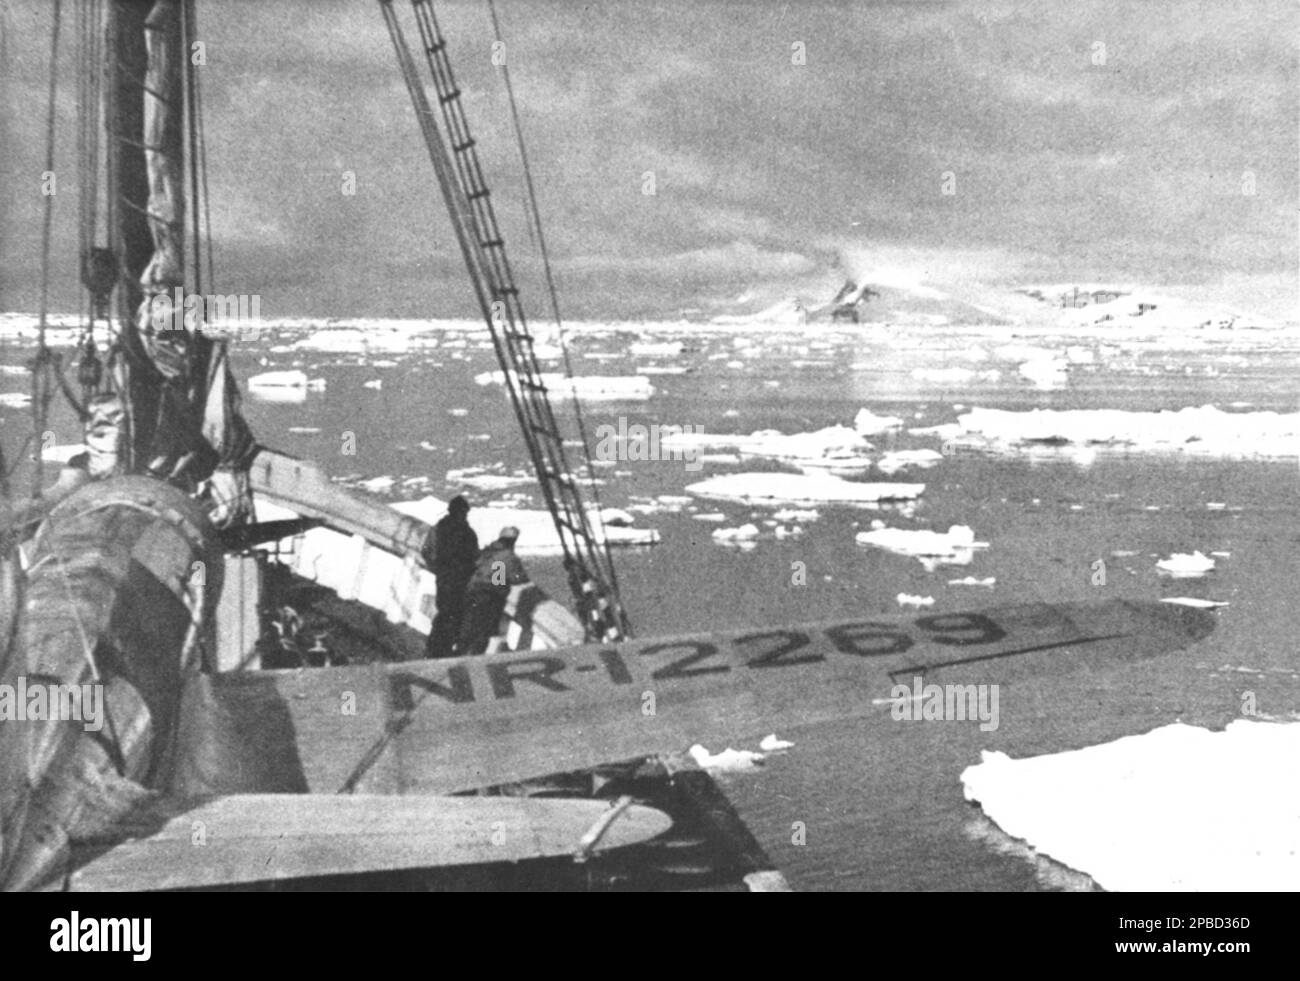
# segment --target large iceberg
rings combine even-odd
[[[1300,891],[1300,783],[1294,779],[1295,761],[1300,757],[1300,724],[1235,720],[1221,733],[1177,723],[1146,733],[1075,751],[1015,760],[1000,752],[982,752],[982,761],[960,775],[968,799],[976,802],[1002,830],[1056,861],[1087,874],[1105,889],[1117,891]]]

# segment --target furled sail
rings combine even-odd
[[[185,242],[187,211],[195,205],[186,198],[186,128],[187,122],[186,16],[189,0],[114,0],[111,28],[115,58],[109,117],[113,125],[112,170],[118,205],[115,250],[122,260],[120,357],[116,362],[117,385],[129,423],[123,428],[122,463],[112,470],[151,474],[208,499],[217,526],[240,522],[251,513],[246,471],[256,447],[240,412],[238,392],[223,342],[202,335],[197,304],[187,303]]]
[[[145,41],[148,67],[143,88],[143,143],[148,186],[147,217],[154,245],[153,255],[140,276],[143,299],[140,312],[141,319],[150,317],[158,297],[172,298],[176,287],[184,287],[184,209],[183,110],[180,97],[182,90],[182,44],[179,0],[157,0],[145,21]],[[141,327],[148,333],[148,326],[141,322]]]

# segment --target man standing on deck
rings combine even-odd
[[[458,653],[465,655],[477,655],[485,652],[490,641],[498,632],[501,617],[513,586],[530,581],[514,548],[520,532],[515,527],[508,526],[502,529],[498,539],[487,546],[480,553],[467,589],[465,614],[461,632]]]
[[[422,557],[427,568],[434,573],[436,580],[436,612],[427,643],[427,657],[440,658],[457,656],[456,646],[464,617],[467,587],[474,573],[479,551],[477,536],[466,520],[471,505],[459,494],[449,502],[447,513],[432,529],[422,548]]]

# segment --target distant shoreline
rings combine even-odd
[[[869,337],[885,332],[936,333],[976,336],[1022,334],[1066,337],[1165,336],[1189,332],[1207,336],[1262,331],[1300,334],[1300,323],[1240,317],[1231,326],[1193,324],[1143,323],[1140,318],[1125,318],[1098,324],[1069,325],[1041,322],[998,324],[923,323],[906,321],[849,323],[816,321],[804,324],[766,321],[716,323],[705,321],[566,321],[562,327],[566,334],[593,334],[615,332],[670,335],[773,333],[808,336]],[[481,321],[468,318],[440,319],[408,318],[266,317],[225,325],[218,323],[206,325],[210,334],[232,338],[264,332],[307,332],[352,330],[393,336],[438,333],[488,333]],[[0,338],[12,340],[36,340],[38,317],[34,314],[9,312],[0,314]],[[81,314],[58,313],[47,316],[47,329],[55,332],[57,341],[70,344],[75,339],[56,336],[81,330],[84,324]],[[530,323],[531,334],[539,338],[554,336],[554,324],[543,319]]]

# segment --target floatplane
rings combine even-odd
[[[896,682],[984,683],[1153,656],[1192,644],[1214,628],[1210,613],[1155,603],[1029,604],[956,614],[893,616],[662,639],[632,639],[606,546],[581,495],[548,402],[439,28],[428,0],[412,0],[420,57],[407,45],[392,0],[378,2],[562,547],[577,614],[538,592],[516,604],[497,651],[468,659],[420,660],[417,631],[426,630],[434,583],[418,559],[429,525],[338,486],[317,466],[256,444],[244,423],[223,343],[195,323],[154,331],[150,316],[177,287],[204,294],[203,236],[185,237],[202,223],[202,138],[194,0],[85,0],[74,8],[82,127],[82,277],[88,308],[74,390],[47,341],[43,308],[33,372],[35,431],[45,432],[49,399],[61,389],[84,426],[85,451],[45,488],[38,459],[31,498],[7,496],[0,547],[0,691],[94,690],[101,717],[92,721],[50,709],[0,721],[0,887],[13,890],[174,890],[392,870],[441,868],[571,855],[577,860],[663,835],[672,821],[661,810],[625,796],[614,800],[473,793],[627,760],[671,757],[694,743],[723,743],[797,725],[876,716]],[[326,634],[349,635],[353,653],[310,667],[266,671],[258,659],[269,621],[293,590],[320,598]],[[285,559],[314,534],[339,536],[356,589],[302,591],[305,569]],[[354,608],[368,604],[382,612],[359,627]],[[105,172],[106,208],[94,207],[100,168]],[[105,155],[89,135],[104,117]],[[436,98],[430,100],[418,61],[426,62]]]

